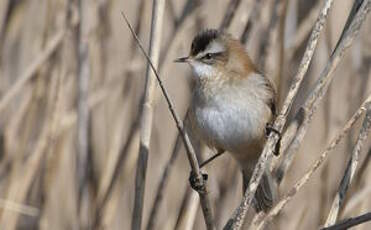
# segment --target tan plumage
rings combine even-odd
[[[244,179],[244,186],[248,183],[256,163],[261,153],[265,140],[265,130],[267,123],[271,122],[274,115],[275,95],[274,87],[270,80],[259,72],[250,59],[243,46],[238,40],[233,39],[230,35],[213,30],[206,30],[195,37],[192,44],[190,56],[179,60],[190,64],[194,73],[194,85],[190,113],[190,118],[193,130],[208,146],[219,151],[224,150],[229,151],[239,164],[242,170]],[[276,197],[276,188],[269,171],[267,169],[255,196],[255,207],[257,211],[270,209]]]

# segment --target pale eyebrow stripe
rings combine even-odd
[[[210,43],[205,50],[201,52],[196,55],[196,58],[199,59],[205,56],[207,53],[214,54],[218,55],[224,52],[225,52],[225,47],[214,41]]]
[[[213,41],[213,43],[212,41],[206,49],[205,52],[212,53],[218,53],[223,52],[225,51],[225,47],[219,43],[215,41]]]

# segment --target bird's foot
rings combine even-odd
[[[276,133],[279,137],[278,141],[275,147],[275,149],[273,153],[274,153],[274,155],[278,156],[280,151],[281,143],[280,144],[281,140],[281,133],[276,129],[269,123],[267,123],[265,131],[266,137],[269,137],[270,133],[272,132]]]
[[[189,182],[191,186],[194,190],[198,192],[202,192],[205,191],[205,186],[206,182],[208,179],[208,174],[204,173],[201,173],[202,177],[202,180],[200,180],[192,170],[189,177]]]

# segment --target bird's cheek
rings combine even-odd
[[[212,66],[203,63],[199,63],[193,62],[194,63],[190,63],[195,76],[198,77],[208,77],[212,76],[214,71]]]

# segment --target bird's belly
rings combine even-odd
[[[250,105],[244,105],[240,103],[223,102],[219,104],[213,104],[212,106],[196,107],[194,109],[194,119],[196,127],[204,140],[210,145],[217,148],[221,148],[233,153],[240,154],[238,153],[244,154],[250,148],[253,146],[259,145],[264,134],[264,128],[267,121],[268,123],[268,118],[265,113],[267,111],[255,109],[260,107],[253,107]]]

